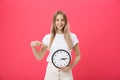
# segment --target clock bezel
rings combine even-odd
[[[64,67],[66,67],[70,64],[71,60],[71,56],[69,52],[63,49],[58,49],[60,50],[55,51],[52,56],[52,62],[55,67],[60,69],[60,67],[59,67],[54,63],[53,58],[56,53],[60,51],[63,51],[68,54],[69,58],[69,63]]]

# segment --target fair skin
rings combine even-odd
[[[64,29],[65,23],[63,16],[59,14],[58,16],[57,14],[56,20],[56,24],[55,22],[57,29],[57,33],[62,34],[63,32],[62,31],[63,27]]]
[[[48,47],[43,44],[42,42],[38,41],[32,41],[31,44],[32,50],[34,54],[34,56],[38,59],[36,60],[41,60],[45,54],[48,48]],[[65,71],[69,71],[70,70],[79,62],[80,58],[80,54],[78,42],[73,48],[74,51],[76,56],[74,62],[68,66],[63,68],[62,66],[61,70]],[[63,16],[59,14],[60,15],[57,15],[56,19],[56,23],[55,24],[57,28],[57,33],[59,34],[63,34],[62,29],[64,28],[65,24],[64,17]],[[38,52],[36,49],[37,46],[41,46],[40,50]]]

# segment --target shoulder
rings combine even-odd
[[[49,33],[44,36],[45,37],[50,37],[52,35]]]
[[[78,41],[78,38],[76,34],[71,32],[70,35],[72,40]]]
[[[76,37],[76,34],[71,32],[70,33],[71,37]]]
[[[42,41],[47,47],[49,44],[50,38],[50,34],[47,34],[43,37]]]
[[[51,35],[52,34],[46,34],[45,36],[44,34],[43,40],[49,40]]]
[[[75,46],[79,41],[75,33],[70,33],[72,41],[73,41],[73,46]]]

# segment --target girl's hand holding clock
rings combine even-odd
[[[68,71],[72,69],[70,66],[66,66],[68,67],[60,67],[60,70],[64,71]]]

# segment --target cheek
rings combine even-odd
[[[65,25],[65,22],[64,21],[61,23]]]
[[[58,22],[56,22],[55,25],[56,28],[58,28]]]
[[[57,25],[58,23],[56,20],[55,24]]]

